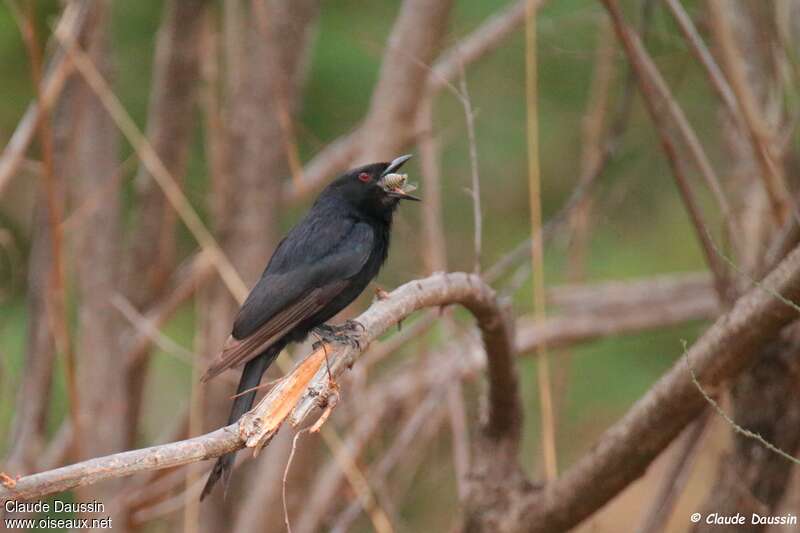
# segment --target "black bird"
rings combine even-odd
[[[405,176],[394,173],[412,156],[406,155],[395,159],[390,163],[376,163],[357,168],[342,175],[325,188],[307,214],[279,243],[261,277],[238,312],[232,331],[219,356],[210,366],[202,378],[203,383],[227,369],[245,364],[228,421],[231,425],[252,407],[258,385],[264,372],[288,343],[303,341],[313,329],[329,335],[342,330],[324,324],[354,300],[377,274],[387,257],[393,213],[401,199],[419,200],[408,193],[414,188],[406,184]],[[219,457],[201,494],[201,500],[209,494],[217,481],[222,478],[226,492],[236,452]]]

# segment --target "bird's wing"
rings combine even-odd
[[[328,252],[314,262],[309,264],[308,257],[318,254],[303,254],[299,256],[294,269],[268,267],[240,310],[234,325],[233,333],[226,342],[221,353],[208,369],[201,380],[206,381],[227,369],[249,361],[300,323],[319,312],[348,286],[348,280],[360,271],[369,257],[374,236],[373,231],[369,225],[352,221],[349,225],[338,224],[347,230],[338,240],[329,241]],[[274,256],[270,266],[276,262]]]

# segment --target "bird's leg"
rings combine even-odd
[[[338,385],[333,378],[328,357],[328,353],[327,344],[331,342],[330,339],[333,334],[333,327],[323,324],[311,330],[312,334],[320,340],[312,344],[312,349],[317,350],[322,348],[325,359],[329,382],[330,383],[338,388]]]
[[[329,382],[330,383],[338,386],[333,378],[330,367],[330,365],[328,357],[327,345],[323,342],[322,346],[325,359]]]

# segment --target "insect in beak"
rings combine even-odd
[[[404,155],[393,160],[382,174],[379,182],[382,188],[386,191],[387,195],[394,198],[420,201],[420,198],[409,194],[418,188],[414,185],[409,183],[407,174],[401,174],[394,172],[413,156],[409,155]]]

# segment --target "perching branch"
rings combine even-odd
[[[354,364],[369,343],[412,312],[422,308],[458,304],[467,308],[477,319],[487,353],[489,390],[488,432],[502,436],[519,430],[521,409],[517,395],[516,376],[513,370],[513,344],[509,323],[498,303],[493,290],[477,276],[460,273],[435,274],[427,278],[407,283],[391,293],[388,299],[377,302],[355,320],[365,327],[360,337],[361,347],[328,348],[327,360],[321,347],[298,366],[287,379],[277,386],[249,413],[244,416],[241,425],[248,438],[248,447],[267,443],[287,417],[293,425],[298,425],[318,406],[323,406],[335,391],[335,386],[328,378],[328,371],[335,377]]]
[[[246,446],[258,449],[271,439],[291,413],[290,422],[297,426],[323,400],[335,393],[335,385],[330,382],[324,352],[320,348],[299,364],[249,413],[238,423],[192,439],[115,454],[24,477],[0,486],[0,502],[12,499],[29,499],[135,473],[182,465],[215,457]],[[521,410],[514,367],[514,353],[510,324],[492,289],[477,276],[461,273],[435,275],[407,283],[391,293],[388,299],[376,302],[356,320],[365,327],[359,337],[361,346],[327,347],[330,371],[334,378],[340,375],[359,358],[370,342],[415,311],[423,308],[460,304],[469,310],[477,320],[488,356],[489,403],[487,433],[518,438],[520,432]]]

